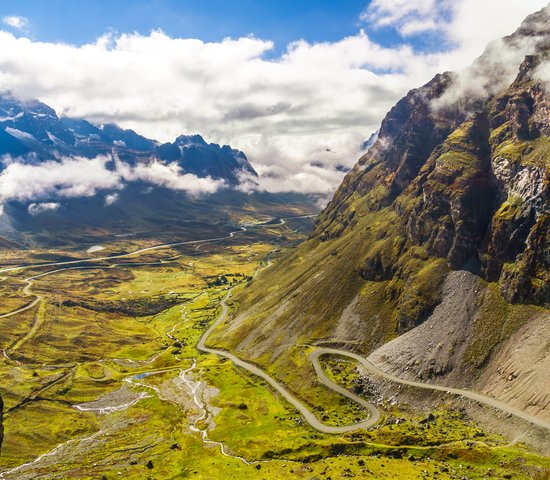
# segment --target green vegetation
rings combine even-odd
[[[0,459],[0,472],[44,456],[33,464],[5,476],[9,479],[25,475],[88,479],[108,478],[288,479],[369,478],[487,478],[488,472],[528,479],[534,465],[550,467],[549,462],[520,447],[507,447],[502,438],[486,434],[455,409],[443,407],[432,414],[382,403],[384,421],[374,430],[327,436],[312,429],[293,408],[262,381],[214,355],[200,355],[194,345],[219,312],[219,303],[231,285],[239,285],[240,294],[229,304],[234,311],[250,292],[247,282],[272,251],[281,248],[279,237],[282,228],[290,242],[300,236],[287,227],[272,227],[251,244],[244,239],[218,244],[167,249],[147,255],[148,265],[135,259],[113,267],[69,270],[38,278],[30,290],[45,297],[43,302],[27,312],[2,319],[0,342],[10,356],[0,363],[0,386],[5,405],[5,436]],[[280,346],[286,353],[270,363],[273,353],[265,350],[260,361],[271,364],[265,370],[280,379],[327,424],[339,425],[352,423],[366,414],[357,405],[317,384],[308,356],[310,345],[288,345],[289,337],[280,331]],[[341,306],[352,300],[359,313],[395,318],[394,306],[383,295],[393,281],[373,282],[345,276],[351,288],[348,297],[333,297]],[[407,278],[406,287],[413,297],[432,287],[446,267],[436,260],[431,261],[421,250],[412,249],[400,258],[399,267]],[[362,379],[353,362],[346,359],[329,357],[323,360],[331,379],[356,391]],[[145,315],[112,307],[165,298],[178,299],[161,312]],[[210,414],[205,420],[182,376],[189,382],[203,382],[200,396]],[[327,243],[328,262],[342,255],[352,255],[353,248],[336,241]],[[378,338],[390,338],[394,330],[380,320]],[[375,218],[380,228],[370,233],[376,236],[389,220],[382,215]],[[382,251],[391,256],[397,252],[381,238]],[[9,278],[12,283],[35,272],[20,272]],[[274,270],[286,261],[276,256]],[[206,441],[193,428],[205,431]],[[321,324],[317,334],[328,334]]]
[[[540,136],[533,140],[525,140],[521,141],[509,135],[506,139],[499,142],[493,142],[494,150],[493,154],[496,156],[501,156],[513,162],[518,162],[525,166],[533,166],[547,169],[550,164],[550,139],[544,136]],[[506,128],[506,124],[499,128]]]
[[[136,401],[124,379],[167,369],[175,375],[197,355],[195,344],[206,327],[218,315],[218,305],[228,286],[248,281],[270,251],[280,246],[280,233],[285,232],[285,246],[301,238],[299,230],[283,226],[274,226],[254,233],[252,243],[245,237],[219,243],[168,248],[127,259],[53,272],[34,280],[28,297],[22,294],[21,289],[28,284],[21,279],[45,273],[44,269],[17,271],[8,275],[1,285],[11,285],[12,291],[4,290],[7,296],[20,300],[9,311],[26,304],[37,294],[44,298],[37,306],[24,312],[3,318],[0,341],[5,354],[0,363],[0,382],[5,414],[5,433],[0,469],[27,462],[66,442],[67,448],[76,445],[79,438],[94,435],[101,430],[104,417],[98,410],[78,410],[72,406],[101,400],[115,407]],[[45,255],[39,251],[28,251],[28,258],[17,261],[32,263]],[[211,279],[225,279],[220,285]],[[49,254],[47,261],[59,260]],[[131,248],[139,248],[145,245],[134,244]]]
[[[512,196],[506,200],[495,214],[493,221],[512,221],[516,220],[521,213],[521,210],[524,203],[521,197],[516,196]]]

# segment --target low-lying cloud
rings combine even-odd
[[[54,202],[43,202],[41,203],[32,203],[28,205],[28,211],[30,215],[35,216],[48,211],[55,211],[60,207],[60,203]]]
[[[156,160],[146,164],[141,164],[131,167],[124,163],[119,161],[116,162],[116,172],[124,181],[141,181],[152,185],[159,186],[174,190],[183,191],[192,196],[198,196],[202,194],[209,194],[214,193],[221,188],[225,186],[225,182],[220,179],[213,179],[210,177],[198,177],[194,174],[184,173],[179,165],[175,163],[166,164]]]
[[[184,173],[179,165],[174,163],[166,164],[158,161],[132,166],[109,156],[102,156],[91,159],[78,157],[74,158],[64,158],[58,161],[49,161],[36,164],[29,164],[10,158],[4,159],[5,168],[0,174],[0,213],[5,203],[10,201],[31,202],[28,209],[29,213],[35,215],[47,210],[53,210],[58,203],[51,203],[51,199],[91,197],[103,191],[108,192],[105,197],[105,205],[111,205],[116,202],[119,196],[118,192],[131,182],[141,182],[154,186],[163,187],[184,192],[188,195],[194,197],[215,192],[226,185],[223,181],[208,177],[200,178],[192,174]]]
[[[550,92],[550,58],[545,59],[535,70],[534,75],[535,79],[544,83],[547,91]]]
[[[94,159],[76,158],[67,158],[60,161],[49,161],[34,165],[11,160],[0,175],[0,202],[14,200],[23,202],[53,198],[89,197],[95,195],[98,190],[118,189],[122,187],[122,178],[120,174],[107,168],[107,163],[112,160],[108,157],[98,157]]]
[[[512,42],[501,39],[492,42],[487,48],[486,53],[470,66],[455,73],[451,85],[440,98],[433,102],[433,106],[437,108],[450,106],[466,99],[473,102],[496,94],[511,84],[518,74],[519,69],[526,56],[537,51],[537,45],[542,41],[547,41],[547,36],[541,37],[533,36],[518,39]]]
[[[106,206],[109,206],[115,204],[118,200],[120,195],[116,192],[112,193],[105,196],[105,200],[104,202]]]

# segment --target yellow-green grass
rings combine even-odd
[[[68,479],[126,478],[131,479],[155,478],[231,479],[312,478],[318,476],[338,478],[351,474],[365,478],[417,478],[423,471],[434,473],[441,469],[444,463],[429,459],[416,462],[385,457],[373,452],[366,454],[339,454],[342,444],[349,444],[336,439],[328,449],[332,449],[327,458],[316,460],[312,457],[296,461],[287,458],[268,460],[247,465],[238,459],[223,456],[217,447],[206,448],[198,436],[187,429],[187,421],[184,414],[170,403],[151,398],[137,404],[128,411],[116,413],[101,420],[99,426],[81,432],[81,437],[88,438],[95,433],[95,440],[85,442],[87,449],[80,448],[77,442],[59,450],[58,461],[39,463],[32,471],[36,474],[56,475]],[[55,430],[59,420],[54,417],[51,421],[50,429]],[[444,473],[440,478],[453,478]],[[304,453],[316,450],[309,448]]]
[[[435,412],[432,417],[410,410],[391,409],[388,420],[379,427],[368,431],[360,431],[340,436],[322,434],[310,428],[290,406],[261,381],[230,364],[210,357],[199,365],[202,378],[219,389],[219,396],[211,402],[222,409],[215,419],[216,427],[208,436],[225,444],[234,452],[251,460],[281,459],[305,462],[316,470],[319,465],[326,465],[327,458],[335,465],[343,465],[342,455],[348,464],[362,458],[369,467],[391,462],[395,478],[407,478],[406,473],[415,463],[439,470],[451,464],[449,469],[469,471],[469,478],[485,478],[488,468],[503,474],[513,471],[520,478],[528,478],[518,466],[523,462],[534,465],[550,465],[550,459],[545,459],[519,447],[510,447],[502,437],[487,434],[457,411],[443,408]],[[383,468],[372,471],[382,472]]]
[[[386,410],[384,419],[404,418],[400,424],[386,422],[378,429],[338,436],[320,434],[309,427],[287,402],[277,396],[263,381],[212,355],[200,355],[194,345],[219,312],[218,304],[229,286],[248,280],[277,243],[237,243],[205,247],[203,251],[171,251],[148,256],[148,260],[184,255],[160,267],[158,279],[155,266],[123,266],[105,270],[75,270],[37,280],[35,288],[46,296],[44,324],[19,347],[16,358],[24,364],[0,360],[0,386],[7,410],[24,403],[5,417],[6,438],[0,459],[1,467],[29,461],[70,439],[76,440],[34,467],[33,473],[68,478],[183,478],[204,479],[337,478],[354,475],[358,478],[421,478],[424,471],[443,479],[462,474],[472,478],[486,478],[489,467],[500,475],[512,472],[515,478],[528,478],[521,464],[547,464],[546,460],[518,447],[505,447],[503,439],[483,434],[471,447],[466,441],[480,430],[454,411],[441,410],[427,428],[418,412]],[[79,412],[69,405],[91,401],[119,389],[124,379],[141,373],[167,371],[141,380],[161,390],[197,357],[198,363],[194,375],[220,391],[209,403],[221,408],[209,437],[223,443],[229,450],[259,464],[247,465],[240,460],[221,455],[219,447],[205,446],[198,435],[189,430],[189,419],[194,413],[189,396],[181,391],[181,402],[154,397],[141,400],[127,410],[104,415]],[[289,351],[283,381],[321,416],[328,415],[327,423],[351,423],[356,415],[355,406],[315,382],[306,346],[299,346]],[[147,284],[151,294],[164,295],[177,288],[182,301],[160,313],[143,317],[63,305],[63,299],[87,296],[98,302],[117,301]],[[28,333],[35,311],[2,322],[8,331],[0,332],[1,348]],[[380,298],[381,283],[368,282],[358,285],[360,309],[366,311]],[[326,245],[341,254],[343,241]],[[433,274],[419,270],[419,283]],[[133,389],[154,395],[153,390],[134,385]],[[273,376],[281,362],[266,367]],[[81,446],[76,439],[94,437]],[[279,234],[281,227],[265,229]],[[319,336],[328,333],[320,325]],[[223,276],[227,282],[215,282]],[[389,335],[383,330],[379,338]]]
[[[29,331],[34,321],[34,320],[38,306],[32,308],[18,314],[0,319],[0,348],[3,348],[7,350],[12,346]]]
[[[219,302],[229,285],[249,279],[274,245],[266,243],[252,245],[245,244],[205,246],[200,252],[187,252],[185,256],[174,255],[178,251],[159,252],[159,256],[148,256],[147,260],[161,260],[168,254],[176,257],[170,265],[117,266],[112,268],[76,269],[59,272],[36,279],[31,291],[45,296],[41,306],[2,320],[0,347],[18,346],[10,360],[0,357],[0,389],[5,405],[7,439],[2,450],[2,457],[31,460],[55,445],[61,436],[47,433],[38,421],[34,430],[24,422],[42,408],[47,417],[49,405],[68,407],[67,421],[78,412],[68,405],[91,401],[119,389],[124,378],[141,373],[171,368],[176,374],[182,366],[190,366],[187,359],[198,355],[195,345],[203,331],[217,317]],[[103,305],[110,299],[120,300],[139,288],[145,289],[145,285],[150,285],[148,294],[163,295],[177,288],[179,304],[157,315],[142,317],[132,317],[116,311],[104,311],[65,305],[64,301],[83,298],[94,307]],[[44,268],[16,273],[14,278],[7,279],[13,284],[22,285],[18,278],[44,273]],[[9,440],[16,433],[29,437],[28,445],[19,451],[18,442]],[[220,276],[226,276],[229,284],[209,285]],[[45,440],[30,441],[36,436]],[[41,322],[35,323],[39,311]],[[183,347],[173,347],[176,341]],[[95,417],[87,412],[84,417]],[[167,337],[170,332],[176,340]]]
[[[29,402],[5,418],[4,422],[5,434],[0,461],[0,468],[11,467],[31,461],[37,456],[48,452],[60,444],[68,441],[73,438],[90,434],[98,429],[97,422],[93,414],[78,411],[71,407],[60,403],[44,401]]]
[[[3,281],[0,273],[0,315],[8,314],[26,306],[31,303],[33,299],[22,295],[22,290],[27,284],[17,279],[6,277]]]
[[[320,358],[320,362],[328,377],[334,382],[348,389],[352,389],[357,383],[360,377],[357,362],[354,361],[348,358],[335,355],[325,355]]]

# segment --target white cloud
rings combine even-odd
[[[457,72],[451,85],[440,98],[433,102],[433,108],[446,107],[450,105],[464,104],[464,100],[475,101],[497,93],[511,84],[518,74],[519,69],[527,54],[537,51],[537,42],[546,41],[545,37],[530,36],[525,38],[520,38],[512,43],[500,39],[493,42],[487,47],[487,52],[470,66]]]
[[[119,197],[119,193],[114,192],[116,193],[107,194],[105,197],[105,205],[108,206],[112,205],[117,202],[117,201]]]
[[[482,52],[488,43],[511,33],[515,30],[526,16],[547,6],[549,0],[523,0],[519,2],[514,0],[373,0],[362,14],[360,19],[377,28],[394,27],[404,36],[416,35],[436,31],[440,37],[439,41],[454,46],[453,51],[462,61],[471,61]]]
[[[189,195],[194,196],[198,196],[203,194],[214,193],[225,186],[224,180],[213,179],[210,177],[200,178],[195,175],[182,173],[182,168],[175,163],[166,164],[156,161],[146,164],[138,164],[133,168],[121,162],[117,162],[117,171],[125,181],[143,181],[157,186],[161,186],[170,189],[184,191]]]
[[[544,61],[536,68],[534,76],[537,80],[544,82],[546,85],[546,90],[550,90],[550,61]]]
[[[461,46],[465,56],[476,56],[480,54],[488,43],[495,39],[503,37],[513,32],[528,15],[549,5],[548,0],[482,0],[462,0],[449,2],[452,8],[452,19],[448,23],[445,33],[450,40]]]
[[[4,16],[2,20],[4,24],[12,28],[19,30],[23,30],[28,24],[28,19],[25,17],[15,15],[11,15],[9,16]]]
[[[157,162],[146,164],[139,164],[133,167],[118,160],[104,156],[93,159],[81,158],[64,158],[59,161],[49,161],[36,164],[26,164],[13,159],[4,162],[5,168],[0,174],[0,213],[4,204],[9,201],[32,202],[50,200],[54,198],[92,197],[100,191],[122,189],[127,182],[141,181],[154,185],[182,191],[191,196],[213,193],[224,186],[223,181],[209,178],[199,178],[192,174],[183,174],[178,164],[164,164]],[[117,192],[106,195],[105,202],[109,206],[119,198]],[[33,210],[40,208],[36,205]]]
[[[245,170],[241,170],[241,171],[237,173],[237,179],[239,183],[236,187],[237,190],[249,194],[259,190],[258,178],[250,173],[250,172]]]
[[[395,26],[404,35],[410,35],[438,29],[445,14],[448,13],[448,1],[444,0],[373,0],[365,11],[360,16],[361,20],[368,22],[377,27]]]
[[[330,43],[309,43],[301,41],[290,44],[283,55],[271,58],[272,42],[252,37],[207,43],[194,39],[171,38],[158,30],[146,36],[136,34],[106,35],[92,44],[80,46],[33,41],[0,31],[0,87],[23,97],[37,97],[66,115],[86,117],[99,122],[114,122],[160,141],[171,141],[180,134],[200,133],[209,140],[243,150],[261,175],[261,186],[269,190],[298,189],[309,192],[329,193],[335,189],[344,174],[336,170],[337,165],[352,166],[360,155],[361,145],[371,132],[377,130],[384,115],[407,91],[428,81],[438,72],[464,67],[480,54],[488,41],[511,33],[528,13],[544,6],[548,0],[453,0],[374,0],[363,16],[368,26],[397,28],[404,37],[403,44],[389,48],[376,43],[364,32]],[[448,49],[429,53],[415,51],[407,42],[409,37],[427,31],[434,33]],[[146,175],[173,187],[191,188],[189,178],[172,179],[171,167],[152,165]],[[205,180],[199,191],[218,187]]]
[[[39,215],[44,212],[57,210],[60,206],[60,204],[55,202],[46,202],[42,203],[33,203],[29,204],[28,209],[29,214],[33,216]]]
[[[403,24],[400,28],[400,32],[405,36],[409,36],[418,34],[426,32],[435,31],[439,29],[440,27],[434,19],[428,18],[423,19],[417,19],[409,21]]]
[[[9,163],[0,175],[0,202],[4,203],[7,200],[28,201],[46,199],[53,197],[80,197],[93,196],[98,190],[120,188],[121,184],[120,176],[113,171],[107,169],[106,164],[111,160],[107,157],[99,157],[95,159],[67,158],[59,162],[55,161],[44,162],[36,165],[20,163],[15,161]]]

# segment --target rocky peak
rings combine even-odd
[[[397,213],[399,224],[383,235],[401,239],[392,253],[367,255],[358,271],[366,279],[391,279],[402,274],[398,266],[400,256],[419,248],[431,258],[444,258],[451,269],[468,267],[488,280],[500,282],[502,292],[509,301],[550,304],[549,216],[550,114],[548,89],[540,74],[549,57],[550,11],[549,7],[529,17],[514,34],[489,46],[484,54],[463,72],[441,74],[422,87],[411,91],[391,109],[381,124],[379,139],[348,174],[331,201],[319,217],[312,238],[324,241],[346,235],[363,235],[354,231],[360,217],[388,208]],[[415,324],[419,319],[409,319],[404,324]]]
[[[177,138],[175,142],[177,144],[182,146],[193,145],[197,145],[205,147],[209,145],[207,143],[201,135],[197,134],[193,135],[182,135]]]
[[[550,30],[550,4],[540,10],[526,17],[516,32],[515,35],[519,37],[534,37],[539,36],[544,32],[548,33]]]
[[[243,174],[253,177],[258,176],[245,154],[226,145],[209,144],[199,134],[179,136],[174,142],[161,145],[156,141],[142,136],[130,129],[124,129],[115,124],[94,124],[82,118],[59,118],[54,110],[47,105],[36,100],[23,101],[8,94],[0,94],[0,156],[5,155],[16,157],[21,161],[31,163],[75,156],[90,158],[114,153],[119,158],[130,165],[157,160],[168,162],[177,162],[183,171],[202,177],[210,177],[223,180],[232,185],[238,184]],[[0,162],[0,171],[4,168]]]
[[[230,184],[239,184],[242,172],[256,178],[257,174],[243,152],[233,149],[228,145],[221,146],[213,143],[209,144],[199,135],[185,136],[177,137],[174,143],[166,143],[156,147],[155,152],[156,156],[163,161],[176,162],[187,172],[195,174],[201,177],[208,176],[219,179],[224,179]]]

